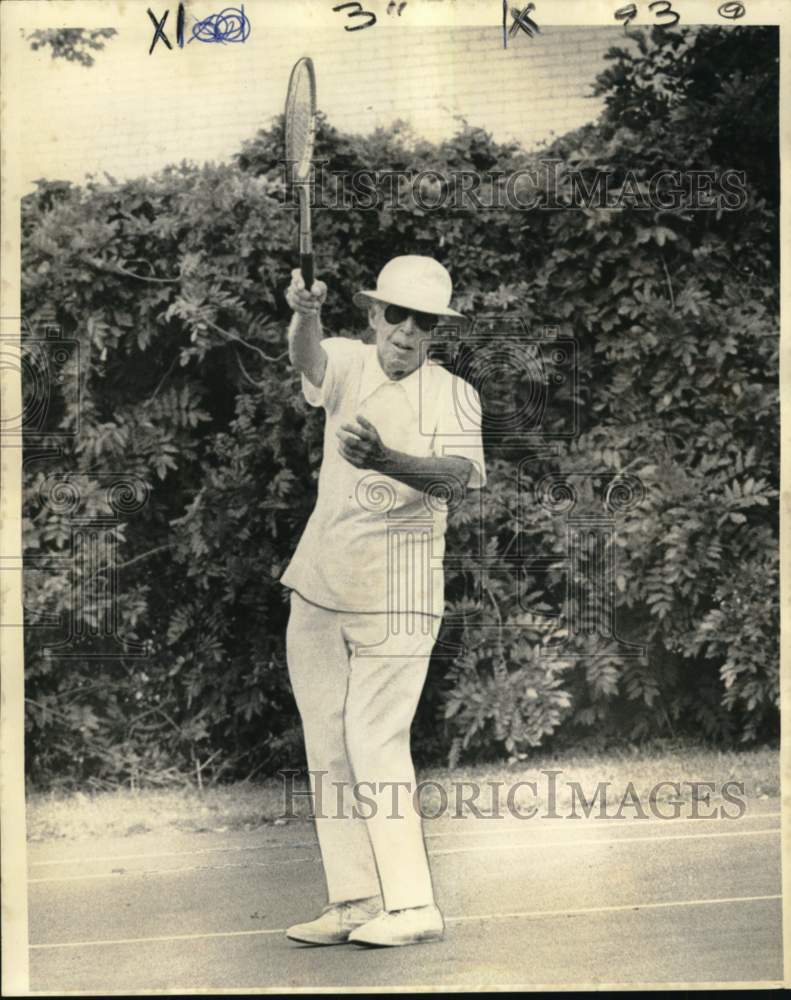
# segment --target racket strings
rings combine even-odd
[[[288,96],[286,111],[286,153],[294,181],[306,181],[309,176],[314,141],[315,121],[315,101],[314,92],[309,72],[306,66],[302,65],[297,68]]]

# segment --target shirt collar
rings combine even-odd
[[[363,367],[359,402],[361,403],[370,396],[384,384],[399,385],[404,392],[413,410],[417,414],[420,408],[421,380],[426,378],[429,368],[426,360],[414,371],[402,379],[396,380],[389,379],[379,363],[376,345],[370,345]]]

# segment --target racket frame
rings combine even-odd
[[[316,82],[315,71],[312,60],[308,57],[301,57],[292,69],[287,92],[285,115],[286,152],[288,157],[294,151],[289,148],[289,110],[292,103],[292,92],[298,84],[298,75],[307,71],[309,84],[310,102],[309,136],[306,146],[307,157],[303,154],[300,163],[307,158],[307,170],[303,172],[304,176],[297,176],[298,161],[289,160],[291,182],[297,192],[299,208],[299,240],[300,268],[305,288],[309,291],[312,287],[314,275],[311,211],[310,171],[315,135],[316,96]]]

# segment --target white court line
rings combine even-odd
[[[31,862],[29,868],[61,865],[134,860],[147,860],[156,858],[198,856],[214,853],[237,853],[267,850],[291,850],[318,847],[316,841],[287,844],[275,844],[239,845],[180,851],[146,852],[118,855],[65,858]],[[638,823],[640,829],[666,822],[676,823],[701,822],[717,823],[726,822],[746,822],[767,818],[779,818],[782,812],[765,812],[734,819],[715,818],[710,820],[691,817],[682,817],[670,820],[663,820],[656,818],[646,820],[628,819],[622,823],[617,820],[598,820],[614,824],[619,829],[628,829],[630,825],[636,828]],[[498,836],[528,829],[525,824],[532,822],[526,819],[521,824],[511,823],[507,827],[489,828],[478,830],[443,831],[425,834],[425,840],[447,837],[467,837]],[[567,819],[553,822],[569,822]]]
[[[729,903],[781,900],[783,894],[743,897],[729,897],[723,898],[629,904],[611,906],[563,910],[515,912],[496,914],[448,917],[445,922],[468,922],[476,920],[518,919],[529,919],[545,917],[581,915],[595,913],[606,913],[689,906],[712,905]]]
[[[490,852],[505,850],[531,850],[543,848],[586,847],[602,844],[606,845],[711,839],[734,837],[762,836],[781,833],[780,827],[754,831],[735,831],[719,833],[670,835],[662,836],[601,838],[593,837],[588,839],[521,842],[516,844],[489,844],[428,851],[430,857],[465,853]],[[155,876],[197,871],[260,867],[277,867],[300,863],[317,863],[320,859],[316,856],[267,862],[253,862],[157,869],[143,869],[82,875],[56,876],[28,879],[28,885],[56,882],[67,882],[127,876]]]
[[[569,846],[588,846],[599,844],[648,843],[738,837],[760,836],[781,833],[781,827],[755,831],[739,831],[705,834],[690,834],[642,837],[592,838],[585,840],[551,841],[514,844],[479,845],[467,847],[449,848],[429,852],[431,856],[490,851],[530,849],[537,847],[550,847],[557,848]]]
[[[613,828],[626,830],[630,828],[643,830],[661,824],[671,823],[676,824],[692,822],[696,823],[705,822],[709,824],[723,823],[745,823],[764,818],[780,818],[783,814],[778,811],[755,814],[749,817],[745,815],[737,819],[733,818],[715,817],[707,820],[701,817],[680,817],[676,819],[664,819],[653,817],[643,820],[635,818],[626,818],[622,820],[611,818],[603,819],[594,816],[588,820],[607,825]],[[481,836],[491,836],[526,829],[530,823],[535,824],[536,820],[527,818],[497,829],[491,828],[475,831],[468,830],[456,831],[445,831],[426,834],[426,838]],[[550,822],[560,829],[569,829],[574,825],[575,819],[562,818],[551,820],[539,818],[539,822]]]
[[[101,879],[106,878],[116,878],[124,876],[152,876],[199,871],[263,867],[278,867],[302,863],[318,863],[321,859],[317,856],[312,856],[278,861],[266,862],[251,861],[247,862],[200,866],[196,865],[175,868],[124,870],[90,874],[63,876],[56,876],[27,879],[27,885],[56,882],[66,882]]]
[[[469,922],[477,920],[526,919],[631,911],[690,906],[713,905],[778,900],[783,897],[779,894],[752,896],[629,904],[614,906],[582,908],[567,910],[544,910],[447,917],[446,923]],[[285,928],[278,928],[180,935],[71,942],[42,943],[29,945],[30,950],[76,948],[190,940],[197,940],[252,936],[280,935],[285,933]]]
[[[120,855],[102,856],[88,856],[31,862],[29,868],[61,865],[119,861],[173,857],[198,856],[215,853],[237,853],[267,850],[281,850],[286,849],[293,850],[318,847],[317,841],[281,845],[273,844],[245,845],[207,848],[184,851],[144,852]]]

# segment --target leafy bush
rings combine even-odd
[[[530,451],[486,425],[488,480],[480,518],[473,497],[451,516],[447,551],[459,557],[447,570],[447,637],[465,646],[455,661],[435,659],[415,726],[417,758],[523,754],[540,745],[693,732],[721,741],[762,739],[776,734],[778,715],[778,308],[777,35],[770,29],[657,30],[638,52],[615,50],[599,85],[608,105],[599,122],[560,139],[542,155],[558,159],[558,183],[573,169],[591,181],[604,170],[624,192],[620,209],[569,209],[548,184],[536,210],[378,209],[316,210],[317,271],[330,287],[324,326],[334,334],[365,335],[351,298],[394,253],[427,252],[442,258],[454,275],[460,309],[493,319],[464,334],[508,337],[517,317],[575,339],[579,351],[581,428],[577,438]],[[282,295],[294,263],[295,210],[283,198],[281,122],[247,143],[231,165],[174,166],[149,179],[74,185],[43,180],[23,204],[23,306],[29,333],[54,322],[80,345],[79,396],[55,393],[49,429],[76,433],[71,447],[55,436],[28,440],[25,451],[25,540],[28,556],[43,560],[26,572],[28,770],[37,785],[198,782],[270,772],[302,761],[301,733],[284,666],[285,594],[277,582],[312,507],[321,448],[322,417],[304,404],[284,351],[288,310]],[[546,476],[560,475],[574,485],[578,514],[601,514],[601,491],[613,475],[633,475],[642,483],[641,499],[619,513],[606,553],[617,553],[616,618],[621,639],[646,646],[646,659],[601,654],[600,639],[568,624],[584,620],[592,589],[584,555],[567,582],[568,519],[535,501]],[[509,170],[537,165],[537,159],[468,125],[440,145],[415,140],[401,127],[363,137],[341,134],[322,118],[316,150],[333,171],[392,169]],[[119,555],[117,618],[123,638],[143,644],[144,657],[118,656],[112,637],[88,634],[76,659],[53,659],[44,648],[63,633],[45,623],[70,615],[73,629],[97,632],[111,610],[105,575],[83,560],[44,569],[46,559],[68,555],[77,518],[109,518],[103,529]],[[646,210],[633,203],[628,172],[640,186],[658,169],[746,171],[747,202],[739,211]],[[560,426],[570,398],[561,391],[551,398],[543,426]],[[520,553],[545,559],[544,571],[515,571],[505,558]],[[72,504],[54,503],[53,473],[69,475]],[[137,502],[121,515],[111,485],[126,481]],[[481,581],[475,552],[485,552],[493,567]],[[499,393],[512,407],[525,387],[515,384]]]

